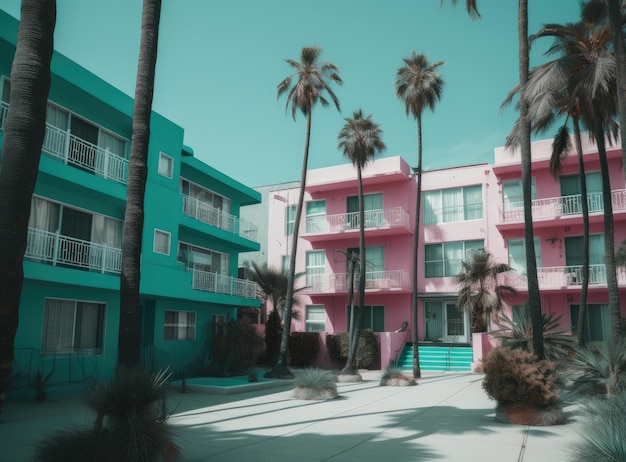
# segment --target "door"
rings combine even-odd
[[[425,341],[441,342],[448,343],[465,343],[469,342],[468,331],[468,314],[457,309],[454,302],[440,301],[425,301]]]

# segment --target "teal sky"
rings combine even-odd
[[[471,20],[465,12],[463,0],[454,8],[432,0],[163,0],[154,103],[153,109],[185,128],[185,143],[193,148],[197,157],[244,184],[255,186],[299,180],[306,124],[300,113],[295,122],[285,111],[286,99],[276,99],[276,85],[291,72],[284,58],[298,59],[302,46],[322,46],[322,60],[335,63],[345,84],[333,87],[343,109],[340,114],[332,107],[316,107],[313,114],[309,169],[346,163],[337,146],[337,135],[347,118],[359,107],[381,125],[387,149],[384,156],[402,156],[411,166],[417,163],[417,130],[415,120],[406,117],[403,104],[395,97],[393,84],[397,70],[412,51],[426,54],[430,62],[445,61],[439,69],[446,86],[434,113],[426,112],[423,117],[424,167],[432,169],[493,161],[493,148],[502,145],[517,115],[513,106],[500,114],[500,103],[518,80],[517,0],[478,0],[482,20]],[[134,95],[141,17],[141,0],[59,0],[54,48],[125,92]],[[532,35],[545,23],[576,21],[580,10],[578,0],[529,0],[529,30]],[[0,8],[19,18],[20,0],[0,0]],[[530,65],[540,64],[547,42],[540,42],[534,51]]]

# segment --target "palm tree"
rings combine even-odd
[[[350,327],[348,355],[345,367],[341,372],[342,375],[359,376],[356,360],[356,353],[363,317],[363,312],[365,293],[365,237],[364,233],[365,219],[362,180],[362,169],[378,154],[384,151],[386,147],[382,140],[382,130],[372,119],[371,115],[365,117],[361,109],[353,113],[353,118],[345,118],[346,123],[338,135],[338,148],[342,150],[345,157],[349,159],[357,169],[359,212],[359,261],[358,265],[359,271],[359,302],[356,312],[356,317]]]
[[[470,252],[468,261],[461,261],[461,270],[455,279],[460,286],[457,303],[457,308],[472,313],[472,329],[473,333],[487,332],[489,328],[489,321],[491,313],[501,311],[503,307],[502,299],[505,294],[513,295],[518,292],[512,287],[498,284],[498,279],[500,275],[512,269],[508,264],[496,262],[489,252],[482,250]]]
[[[139,294],[142,235],[144,220],[144,201],[147,170],[148,147],[150,136],[150,119],[152,107],[161,4],[161,0],[144,0],[143,5],[141,36],[133,116],[133,130],[129,165],[122,251],[122,263],[120,279],[120,318],[118,344],[118,366],[137,366],[141,365],[140,321],[140,298]]]
[[[329,106],[329,102],[323,94],[328,95],[339,112],[340,104],[330,85],[331,81],[341,85],[343,82],[338,73],[339,69],[336,65],[330,62],[319,63],[319,59],[322,49],[317,47],[304,47],[301,51],[300,62],[289,59],[285,60],[294,71],[277,85],[277,98],[287,92],[286,111],[291,104],[291,111],[294,121],[298,110],[306,117],[307,123],[300,189],[293,232],[292,246],[289,265],[288,284],[283,316],[284,324],[280,352],[277,363],[272,370],[267,372],[266,376],[291,378],[293,376],[286,366],[288,354],[288,344],[291,325],[291,312],[293,302],[295,267],[299,231],[304,199],[311,129],[312,110],[318,102],[324,106]],[[292,87],[292,81],[295,76],[296,80]]]
[[[10,106],[4,128],[4,141],[0,163],[0,414],[3,408],[4,397],[9,385],[14,357],[14,340],[18,325],[18,312],[24,277],[22,262],[26,250],[28,226],[31,207],[31,200],[37,178],[42,145],[45,133],[46,109],[51,77],[50,66],[53,50],[53,38],[56,19],[56,0],[23,0],[21,6],[21,18],[18,30],[15,54],[11,72]]]
[[[253,261],[244,263],[244,268],[246,277],[256,283],[259,288],[262,301],[271,303],[273,311],[279,312],[283,309],[285,304],[288,285],[288,271],[271,267],[266,264],[260,265]],[[301,287],[294,290],[292,307],[300,301],[296,298],[297,293],[301,292],[307,287]],[[292,309],[292,318],[298,319],[299,312]],[[296,273],[293,279],[297,279],[306,273]]]
[[[622,161],[625,180],[626,178],[626,46],[624,41],[623,28],[623,16],[621,11],[620,0],[606,0],[611,31],[616,64],[616,72],[620,131],[621,135]]]
[[[412,299],[412,313],[413,373],[415,378],[421,378],[418,349],[418,284],[417,280],[418,276],[419,221],[421,204],[422,156],[422,113],[427,107],[434,111],[435,103],[440,100],[444,83],[436,69],[445,63],[440,61],[431,65],[425,55],[412,52],[411,58],[403,58],[405,65],[397,70],[395,84],[396,96],[404,102],[407,116],[411,114],[417,120],[418,138],[418,162],[415,171],[417,178],[417,184],[413,250]]]
[[[597,144],[599,156],[603,190],[605,253],[604,257],[608,291],[609,306],[611,321],[611,343],[617,342],[620,336],[620,309],[616,270],[612,200],[605,140],[605,136],[617,139],[618,127],[614,120],[617,110],[615,60],[609,48],[609,43],[611,38],[607,7],[603,0],[592,0],[582,5],[581,20],[575,24],[548,24],[535,36],[540,37],[552,37],[556,41],[547,53],[558,56],[559,70],[567,79],[567,84],[572,94],[579,95],[579,108],[581,121],[590,131],[590,136]]]

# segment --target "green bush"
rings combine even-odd
[[[356,357],[356,363],[358,368],[366,369],[375,364],[379,357],[378,339],[374,333],[370,330],[364,328],[361,332],[357,348]],[[328,353],[331,360],[340,363],[345,364],[348,352],[348,333],[341,333],[337,334],[327,334],[326,339],[326,344]]]
[[[154,375],[140,368],[123,368],[118,370],[110,383],[98,383],[89,395],[88,403],[97,413],[94,426],[56,431],[37,445],[34,460],[38,462],[91,461],[99,462],[116,461],[150,462],[155,460],[172,461],[180,461],[180,449],[174,442],[167,420],[168,415],[166,400],[169,390],[167,382],[169,375],[165,370]]]
[[[290,334],[289,341],[289,364],[293,367],[309,367],[313,365],[319,353],[319,332],[295,332]]]
[[[294,396],[299,399],[318,400],[332,399],[338,396],[337,387],[333,374],[329,371],[316,368],[309,368],[296,372],[294,380],[295,389],[294,390]]]
[[[579,433],[580,438],[575,442],[571,452],[571,461],[615,462],[626,460],[626,428],[624,421],[626,414],[626,392],[609,399],[594,398],[585,403],[582,413],[583,417],[580,424]]]
[[[265,325],[264,337],[265,343],[265,352],[264,359],[267,364],[274,365],[277,361],[280,350],[282,328],[280,315],[277,310],[272,310],[269,315]]]
[[[621,340],[615,345],[611,345],[607,342],[592,342],[576,349],[576,355],[572,360],[567,370],[566,378],[571,380],[567,387],[576,393],[593,396],[613,396],[626,391],[626,340]]]
[[[538,361],[532,353],[519,349],[512,349],[498,346],[483,359],[485,377],[482,385],[487,394],[501,405],[518,403],[531,404],[538,408],[546,408],[558,402],[558,391],[556,385],[556,368],[555,363],[546,360]]]
[[[205,329],[204,356],[203,363],[206,373],[210,376],[224,377],[236,375],[245,375],[256,362],[262,347],[262,339],[253,326],[239,322],[218,322],[216,323],[208,323]]]

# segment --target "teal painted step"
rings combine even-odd
[[[419,346],[420,369],[427,371],[470,371],[473,360],[473,352],[471,347],[461,346]],[[411,344],[406,344],[398,360],[397,366],[404,370],[412,370],[413,364],[413,353]]]

